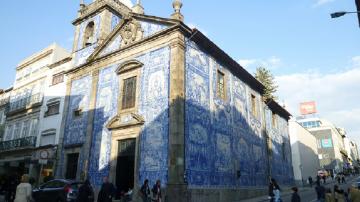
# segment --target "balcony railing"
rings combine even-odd
[[[7,98],[0,99],[0,106],[2,106],[9,103],[10,100],[8,96]]]
[[[39,93],[28,97],[24,98],[21,99],[13,102],[10,102],[10,107],[9,112],[11,112],[28,107],[29,106],[40,103],[42,102],[42,98],[43,98],[41,93]]]
[[[0,152],[5,151],[21,149],[27,148],[31,148],[35,147],[36,143],[36,136],[30,136],[32,137],[27,137],[13,140],[0,142]]]

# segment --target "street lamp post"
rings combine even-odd
[[[330,14],[331,16],[331,18],[337,18],[345,15],[345,14],[360,13],[359,11],[352,12],[338,11],[340,12],[335,12]]]

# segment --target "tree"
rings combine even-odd
[[[271,72],[267,69],[263,67],[259,67],[256,69],[255,78],[265,86],[264,95],[263,94],[264,100],[265,101],[269,100],[267,99],[272,99],[276,100],[278,98],[273,94],[277,92],[277,90],[278,86],[276,84],[274,80],[274,77]]]

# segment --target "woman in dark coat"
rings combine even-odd
[[[114,197],[115,192],[115,188],[113,184],[109,182],[107,177],[104,177],[102,186],[99,193],[97,202],[112,202],[112,198]]]
[[[86,180],[82,186],[79,189],[77,200],[77,202],[93,202],[94,200],[94,195],[92,187],[89,180]]]

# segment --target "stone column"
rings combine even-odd
[[[182,33],[177,32],[175,38],[171,42],[170,76],[170,111],[169,146],[169,164],[167,194],[166,200],[171,202],[184,201],[187,195],[186,192],[186,185],[184,181],[185,163],[184,165],[185,157],[185,150],[184,145],[185,139],[184,135],[185,125],[185,76],[185,39]]]
[[[83,169],[80,176],[81,178],[85,178],[81,180],[85,180],[88,176],[89,163],[91,146],[92,142],[93,132],[93,124],[96,106],[97,86],[99,79],[99,70],[97,69],[92,72],[92,79],[91,90],[89,106],[88,113],[88,120],[87,124],[85,142],[83,148],[84,154],[83,152],[84,161],[83,168],[79,169]]]

